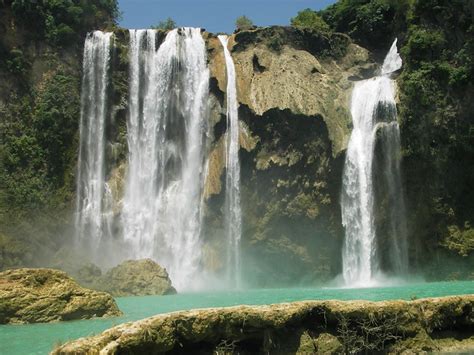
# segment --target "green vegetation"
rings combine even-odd
[[[165,20],[161,21],[155,26],[151,26],[152,29],[171,30],[177,27],[177,25],[175,21],[171,18],[169,17]]]
[[[318,13],[310,9],[305,9],[305,10],[298,12],[297,16],[291,19],[291,25],[295,27],[312,29],[316,31],[321,31],[326,32],[330,30],[330,28],[326,22],[322,18]]]
[[[253,22],[247,17],[244,15],[239,17],[238,17],[235,22],[236,29],[240,31],[241,30],[249,30],[253,28],[254,26]]]
[[[406,19],[409,14],[409,5],[413,0],[341,0],[319,13],[332,30],[349,34],[352,38],[366,47],[372,49],[377,49],[382,47],[392,40],[396,32],[403,31]]]
[[[78,37],[82,38],[85,33],[90,29],[96,29],[106,27],[114,24],[119,14],[117,0],[46,0],[42,1],[20,0],[14,0],[11,5],[14,18],[17,22],[29,30],[28,34],[33,36],[37,39],[41,39],[45,38],[51,44],[68,46]]]
[[[469,223],[470,222],[465,222],[464,228],[460,228],[456,225],[450,226],[448,228],[449,233],[448,237],[444,240],[443,245],[449,249],[456,252],[462,256],[468,256],[474,249],[474,230]]]
[[[9,214],[18,216],[29,210],[55,206],[60,201],[64,201],[71,198],[70,191],[64,195],[63,188],[68,177],[64,175],[71,170],[74,164],[74,152],[72,148],[78,124],[79,114],[79,79],[63,72],[59,71],[50,73],[39,88],[22,97],[10,96],[10,102],[0,109],[3,119],[0,125],[3,137],[0,147],[0,160],[2,164],[0,175],[3,184],[0,196],[0,209],[8,209]]]

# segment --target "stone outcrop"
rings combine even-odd
[[[94,317],[115,316],[122,315],[113,298],[107,293],[90,290],[80,286],[64,272],[52,269],[30,269],[25,268],[5,271],[0,274],[0,324],[9,323],[33,323],[93,318]]]
[[[252,285],[267,286],[299,284],[303,274],[305,283],[316,283],[330,279],[340,272],[340,253],[343,234],[339,203],[343,156],[351,132],[350,99],[353,82],[371,75],[377,67],[366,50],[353,43],[346,35],[334,33],[330,34],[288,27],[268,27],[247,31],[241,31],[229,37],[229,46],[235,64],[240,127],[241,193],[243,220],[242,248],[244,275],[250,275],[247,281]],[[207,206],[204,225],[206,255],[220,256],[225,253],[222,237],[224,230],[222,208],[224,202],[223,179],[225,168],[225,110],[226,72],[222,46],[214,35],[206,33],[211,81],[211,107],[212,143],[208,163],[208,173],[205,188]],[[215,272],[219,267],[213,256],[211,261],[204,259],[204,267]]]
[[[115,296],[131,296],[154,295],[160,295],[175,294],[176,292],[173,286],[166,270],[150,259],[143,259],[141,260],[128,260],[111,269],[104,275],[96,280],[96,288],[101,289],[110,293]]]
[[[136,322],[122,324],[93,337],[79,339],[56,348],[52,354],[111,354],[126,353],[130,354],[149,353],[247,353],[324,354],[359,353],[412,353],[446,351],[474,351],[474,295],[405,301],[370,302],[366,301],[308,301],[266,306],[244,306],[177,312],[156,316]]]
[[[374,72],[376,65],[371,61],[367,50],[351,42],[349,38],[341,34],[328,34],[287,27],[271,27],[250,31],[243,31],[231,37],[232,53],[236,69],[238,99],[241,105],[247,105],[258,117],[273,109],[289,110],[293,113],[310,117],[317,116],[325,122],[332,145],[333,154],[336,155],[346,148],[351,131],[350,100],[352,85],[352,80],[364,78]],[[210,62],[211,72],[217,80],[219,89],[224,93],[226,83],[224,62],[221,51],[216,51],[215,57]],[[211,40],[210,47],[215,49],[215,45]]]

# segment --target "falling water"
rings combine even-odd
[[[205,45],[200,29],[184,28],[170,31],[161,45],[157,46],[156,32],[152,30],[130,30],[130,90],[128,128],[129,161],[122,215],[124,239],[133,258],[152,257],[166,267],[177,289],[188,288],[195,279],[201,259],[200,235],[201,225],[201,210],[207,130],[207,111],[209,80]]]
[[[239,141],[239,132],[238,109],[235,68],[233,60],[228,48],[228,37],[224,35],[217,36],[223,46],[226,64],[227,82],[226,94],[227,92],[227,123],[226,146],[226,232],[228,241],[227,256],[227,265],[228,281],[230,286],[239,287],[241,282],[240,251],[241,227],[240,185]]]
[[[380,271],[380,254],[377,248],[376,227],[374,219],[374,180],[381,177],[375,176],[373,167],[374,151],[377,140],[381,139],[386,165],[385,174],[389,188],[386,193],[397,203],[391,203],[389,217],[392,226],[391,251],[392,271],[398,273],[404,272],[407,266],[406,245],[406,225],[404,211],[403,193],[401,184],[399,159],[400,149],[399,127],[396,119],[395,86],[389,75],[402,67],[402,60],[398,54],[395,40],[384,61],[380,76],[356,83],[353,90],[351,106],[353,129],[348,146],[343,175],[343,188],[341,200],[342,220],[346,232],[343,250],[343,276],[346,284],[352,286],[369,286],[377,282],[376,278]]]
[[[87,35],[84,48],[81,108],[80,137],[80,147],[78,164],[76,230],[80,241],[87,237],[89,243],[97,244],[106,230],[108,212],[105,200],[107,188],[104,177],[105,173],[105,137],[107,106],[107,87],[109,82],[110,48],[112,33],[105,33],[96,31]]]

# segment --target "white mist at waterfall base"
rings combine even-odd
[[[110,212],[107,200],[107,185],[105,179],[105,151],[106,141],[107,91],[109,83],[110,54],[112,33],[107,33],[96,31],[87,35],[84,48],[80,128],[80,143],[78,163],[77,185],[76,232],[77,236],[76,240],[88,245],[91,250],[97,250],[102,238],[108,231]]]
[[[378,139],[382,140],[380,144],[383,148],[386,174],[375,177],[379,179],[387,178],[389,188],[386,192],[396,203],[391,204],[390,218],[393,229],[390,241],[390,256],[391,270],[396,276],[406,272],[408,261],[406,248],[406,221],[400,170],[400,141],[398,124],[396,114],[395,91],[395,83],[390,77],[391,73],[401,68],[402,60],[398,54],[395,40],[382,66],[382,75],[355,83],[352,95],[351,110],[353,129],[348,146],[344,167],[341,199],[342,221],[345,231],[345,238],[343,248],[343,277],[345,285],[352,287],[368,287],[377,285],[383,274],[380,263],[381,253],[378,249],[377,230],[375,219],[374,176],[374,150]]]
[[[223,48],[226,65],[227,82],[226,93],[226,103],[227,107],[226,114],[227,119],[226,121],[227,125],[225,141],[226,149],[226,165],[225,226],[227,241],[226,268],[228,287],[241,288],[241,257],[240,253],[241,231],[241,223],[240,184],[239,137],[239,125],[235,66],[230,52],[228,49],[228,37],[224,35],[218,36]]]
[[[156,30],[130,30],[130,72],[129,113],[127,121],[129,156],[122,215],[123,236],[130,252],[130,257],[135,259],[148,257],[154,259],[167,269],[175,287],[179,290],[192,288],[196,286],[201,260],[201,218],[202,192],[204,184],[206,139],[207,135],[207,111],[209,80],[205,43],[198,28],[183,28],[170,31],[158,49],[156,43]]]

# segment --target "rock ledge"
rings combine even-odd
[[[90,290],[80,286],[64,272],[52,269],[33,269],[23,268],[5,271],[0,273],[0,324],[11,323],[33,323],[82,319],[107,316],[118,316],[122,314],[118,308],[113,298],[107,293]]]
[[[120,325],[93,337],[80,339],[66,344],[54,350],[52,354],[111,354],[126,353],[130,354],[149,353],[278,353],[293,354],[322,353],[326,354],[382,352],[386,353],[448,351],[470,351],[474,349],[474,295],[406,301],[387,301],[379,302],[357,301],[308,301],[266,306],[244,306],[176,312],[156,316],[139,321]]]

